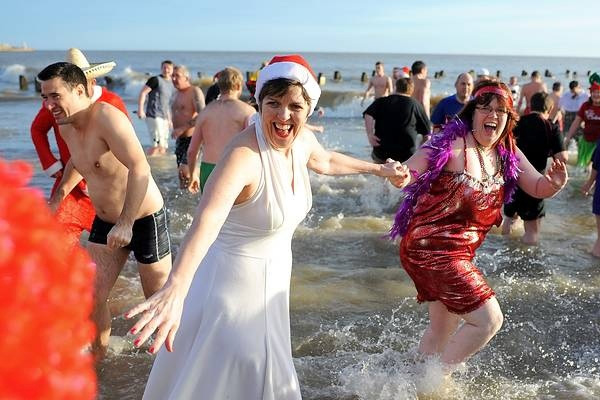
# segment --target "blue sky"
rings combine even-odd
[[[109,0],[88,2],[65,0],[56,2],[15,0],[3,3],[0,30],[0,43],[19,45],[25,42],[31,47],[42,50],[60,50],[73,47],[89,50],[195,50],[252,51],[299,51],[437,54],[491,54],[599,57],[600,20],[598,1],[485,1],[419,1],[389,0],[369,1],[339,0],[301,1],[251,0],[202,1],[194,0],[147,1]]]

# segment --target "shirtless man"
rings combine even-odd
[[[84,177],[87,182],[88,192],[96,213],[86,248],[96,265],[93,319],[97,327],[97,336],[92,348],[97,358],[101,358],[107,350],[111,326],[111,317],[107,299],[132,249],[137,260],[143,291],[147,298],[163,286],[171,269],[170,242],[163,199],[150,171],[150,167],[131,123],[125,114],[110,104],[92,101],[86,90],[86,78],[82,70],[74,64],[61,62],[50,65],[40,72],[37,77],[41,83],[41,92],[46,106],[60,126],[61,132],[71,154],[60,184],[50,201],[52,207],[56,207],[78,182]]]
[[[219,72],[218,82],[220,97],[206,106],[197,119],[195,129],[188,149],[187,158],[189,168],[193,170],[191,180],[188,188],[193,194],[203,189],[205,183],[223,153],[226,146],[232,138],[248,126],[251,118],[255,111],[253,107],[239,99],[242,92],[243,77],[240,71],[232,67],[228,67]],[[202,161],[199,170],[196,166],[200,147],[202,147]]]
[[[70,158],[68,147],[61,136],[59,128],[52,114],[43,104],[31,125],[31,137],[43,169],[48,175],[55,179],[51,192],[53,194],[61,180],[64,167]],[[68,241],[74,245],[80,243],[80,238],[83,231],[90,231],[95,214],[93,206],[87,194],[86,182],[82,180],[66,197],[54,214],[64,231],[68,232]],[[70,48],[67,52],[66,60],[80,67],[86,76],[88,85],[87,89],[92,101],[106,102],[113,105],[127,115],[127,109],[123,101],[117,94],[97,85],[96,78],[106,74],[114,68],[115,62],[107,62],[90,64],[80,49]],[[49,132],[52,128],[58,151],[58,159],[50,146]]]
[[[387,96],[394,92],[394,88],[392,83],[392,79],[386,75],[385,75],[383,62],[377,61],[375,65],[375,74],[369,81],[368,86],[365,92],[361,101],[361,107],[364,103],[364,101],[368,96],[372,88],[374,91],[374,99],[382,97]]]
[[[426,64],[422,61],[416,61],[412,64],[411,69],[412,74],[411,76],[414,86],[414,91],[412,95],[413,98],[423,105],[427,117],[430,117],[430,109],[431,83],[427,76],[427,72],[428,72]]]
[[[522,115],[527,115],[530,111],[530,105],[529,105],[531,97],[536,93],[541,92],[547,93],[548,92],[547,88],[545,84],[542,80],[538,70],[532,72],[530,82],[522,86],[520,95],[516,110],[520,112],[523,101],[525,101],[525,108]]]
[[[560,99],[562,95],[563,89],[561,82],[557,81],[552,84],[552,91],[549,96],[552,101],[553,105],[549,115],[548,120],[555,124],[557,124],[561,133],[564,131],[562,113],[559,105]]]
[[[197,115],[205,106],[205,99],[201,89],[191,84],[189,70],[183,65],[174,66],[173,79],[173,83],[176,89],[171,105],[173,128],[172,136],[176,141],[175,152],[180,184],[180,188],[184,189],[188,187],[191,176],[187,163],[187,153],[196,122]]]

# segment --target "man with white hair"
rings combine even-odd
[[[171,109],[173,125],[172,137],[176,140],[175,152],[178,169],[178,173],[180,184],[180,188],[187,189],[191,176],[191,172],[188,166],[187,157],[187,153],[198,115],[205,106],[205,98],[200,88],[191,84],[189,71],[184,65],[178,65],[174,67],[172,79],[176,90],[171,105]]]
[[[63,173],[64,168],[70,158],[70,154],[66,144],[62,137],[58,126],[52,114],[43,104],[33,121],[30,129],[32,140],[39,158],[43,171],[49,176],[56,179],[50,195],[54,195]],[[81,235],[84,230],[89,232],[95,215],[94,209],[88,196],[85,181],[80,181],[70,192],[65,194],[65,198],[56,212],[56,217],[68,233],[73,244],[78,243]],[[73,63],[82,69],[87,79],[87,89],[93,102],[104,102],[114,106],[128,116],[126,107],[119,96],[103,87],[97,85],[96,78],[104,75],[111,71],[116,65],[114,61],[90,64],[83,53],[78,48],[72,48],[67,51],[66,61]],[[51,149],[48,137],[49,130],[53,129],[59,154],[58,159]]]

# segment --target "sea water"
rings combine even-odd
[[[391,224],[400,192],[379,178],[370,176],[327,177],[311,173],[314,207],[296,233],[292,245],[294,256],[291,296],[292,349],[304,399],[549,399],[600,399],[600,262],[588,253],[596,237],[595,219],[591,212],[591,200],[578,192],[585,176],[570,166],[571,179],[564,191],[547,202],[547,216],[543,220],[540,246],[524,246],[518,240],[522,226],[512,236],[502,236],[494,227],[474,259],[495,291],[505,316],[505,323],[496,337],[445,384],[441,393],[434,390],[443,377],[435,360],[421,361],[415,350],[427,323],[427,307],[416,303],[413,283],[399,266],[398,245],[384,238]],[[431,81],[433,93],[451,92],[456,73],[478,67],[502,71],[503,77],[535,68],[554,72],[600,70],[600,59],[354,54],[308,54],[308,58],[317,71],[331,73],[339,69],[348,87],[342,90],[328,79],[325,90],[342,93],[343,102],[326,106],[324,118],[311,118],[311,122],[325,126],[325,132],[316,136],[326,148],[368,160],[370,152],[363,125],[359,95],[366,86],[359,81],[361,71],[369,71],[376,60],[384,61],[387,67],[409,65],[417,58],[426,61],[431,71],[445,69],[446,78]],[[132,323],[119,316],[143,299],[135,264],[130,258],[111,295],[111,309],[114,316],[109,357],[98,366],[100,399],[140,399],[153,359],[144,349],[134,349],[127,333]],[[36,52],[24,54],[0,54],[0,79],[5,97],[0,102],[0,158],[29,160],[36,168],[32,184],[47,194],[53,182],[41,172],[29,135],[29,126],[41,103],[34,93],[19,94],[14,78],[16,65],[22,65],[26,73],[33,74],[48,63],[61,60],[65,52]],[[211,75],[224,65],[235,65],[244,71],[256,68],[270,53],[115,52],[85,52],[91,62],[115,60],[119,63],[113,77],[137,76],[118,89],[131,112],[136,109],[135,98],[148,73],[157,73],[161,59],[170,58],[176,63],[187,63],[193,71]],[[175,254],[189,225],[199,198],[179,190],[174,156],[150,158],[151,170],[167,202]],[[145,125],[133,115],[133,124],[143,145],[150,144]]]

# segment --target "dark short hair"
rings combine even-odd
[[[547,93],[543,92],[537,92],[532,95],[530,102],[531,111],[540,112],[546,112],[550,110],[553,104],[553,100]]]
[[[84,86],[86,95],[90,96],[87,92],[87,79],[83,71],[77,65],[66,62],[58,62],[45,67],[42,71],[38,73],[37,78],[40,81],[47,81],[56,78],[61,78],[69,88],[73,89],[80,84]]]
[[[415,75],[421,73],[422,71],[426,66],[426,65],[423,61],[417,60],[412,64],[411,69],[412,74]]]
[[[411,78],[399,78],[396,82],[396,90],[398,93],[407,94],[411,95],[414,89],[414,84]]]
[[[574,80],[569,83],[569,89],[571,90],[579,86],[579,82],[576,80]]]
[[[531,73],[531,77],[538,77],[540,76],[540,72],[536,70],[535,70]]]
[[[306,90],[301,83],[295,80],[284,78],[277,78],[268,81],[264,84],[260,92],[258,100],[259,108],[260,106],[262,110],[262,102],[266,96],[279,97],[284,96],[292,86],[298,86],[301,90],[302,96],[307,103],[310,109],[311,105],[311,99]]]
[[[173,66],[174,66],[174,63],[170,60],[165,60],[161,62],[161,67],[165,64],[167,64]]]
[[[558,81],[557,81],[553,83],[552,88],[553,91],[557,91],[561,89],[562,87],[562,83]]]

